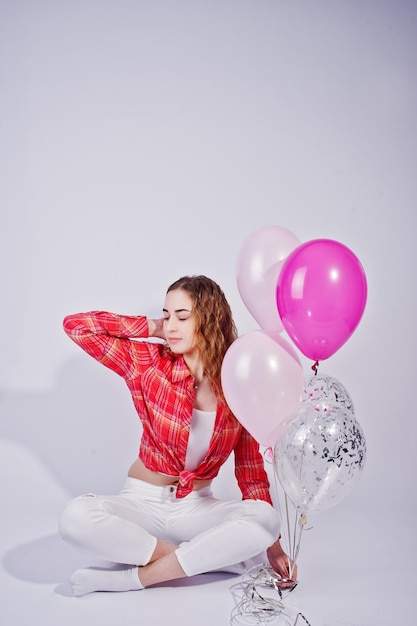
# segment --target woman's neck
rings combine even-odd
[[[188,354],[183,356],[184,360],[190,372],[193,376],[198,384],[200,383],[204,377],[204,369],[202,361],[199,355]]]

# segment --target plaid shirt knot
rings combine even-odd
[[[190,493],[193,489],[193,482],[196,477],[195,471],[186,470],[182,470],[179,475],[179,484],[177,488],[177,497],[179,498],[184,497]]]

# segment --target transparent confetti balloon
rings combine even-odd
[[[303,403],[297,416],[288,426],[282,438],[275,446],[274,463],[275,470],[286,494],[297,508],[305,514],[322,512],[341,502],[350,492],[361,476],[366,460],[366,441],[361,427],[352,413],[341,405],[326,403]]]
[[[305,380],[302,398],[302,402],[325,402],[336,403],[341,405],[354,414],[354,405],[351,397],[345,386],[338,380],[331,376],[323,374],[317,374]]]

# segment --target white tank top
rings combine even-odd
[[[214,428],[216,411],[210,412],[200,410],[194,408],[192,413],[190,429],[185,465],[185,469],[190,470],[195,470],[205,457],[207,453]]]

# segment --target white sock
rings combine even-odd
[[[69,580],[74,596],[82,596],[94,592],[99,591],[120,592],[144,589],[138,577],[138,567],[131,567],[123,569],[108,569],[92,567],[83,569],[77,570],[72,574]]]

